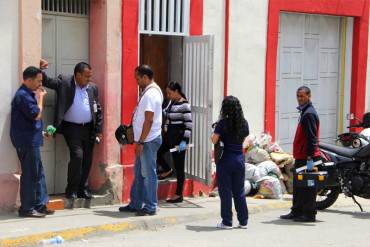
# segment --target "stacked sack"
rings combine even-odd
[[[277,143],[273,143],[270,135],[263,133],[258,137],[251,135],[247,137],[244,143],[246,163],[245,170],[246,174],[245,186],[246,194],[250,196],[255,196],[258,198],[281,199],[283,194],[293,192],[292,184],[293,176],[291,169],[293,168],[294,160],[291,154],[285,153]]]

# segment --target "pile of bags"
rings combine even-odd
[[[282,198],[283,194],[289,193],[293,193],[293,174],[291,170],[293,168],[294,162],[292,155],[285,153],[277,143],[273,143],[270,135],[263,133],[258,137],[251,135],[247,138],[244,144],[244,148],[246,149],[245,179],[245,187],[246,195],[251,196],[255,196],[259,198],[278,199]]]

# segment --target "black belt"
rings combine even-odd
[[[74,126],[85,127],[85,126],[88,127],[92,125],[93,123],[92,121],[87,123],[76,123],[65,121],[63,121],[65,124]]]

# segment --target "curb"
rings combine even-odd
[[[65,241],[78,240],[96,235],[101,235],[119,233],[135,230],[154,230],[165,227],[197,221],[219,216],[219,211],[216,212],[207,212],[194,215],[169,216],[167,217],[155,218],[145,217],[145,219],[132,221],[133,222],[120,222],[112,224],[107,224],[84,227],[58,231],[54,231],[37,234],[33,234],[14,238],[4,239],[0,239],[0,247],[27,246],[37,246],[41,240],[50,238],[60,235]],[[268,211],[276,209],[283,209],[291,207],[291,201],[279,201],[263,205],[249,205],[249,213],[254,214]]]

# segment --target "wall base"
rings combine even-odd
[[[16,210],[20,205],[19,192],[20,179],[20,175],[16,174],[0,174],[0,212],[7,212]]]

